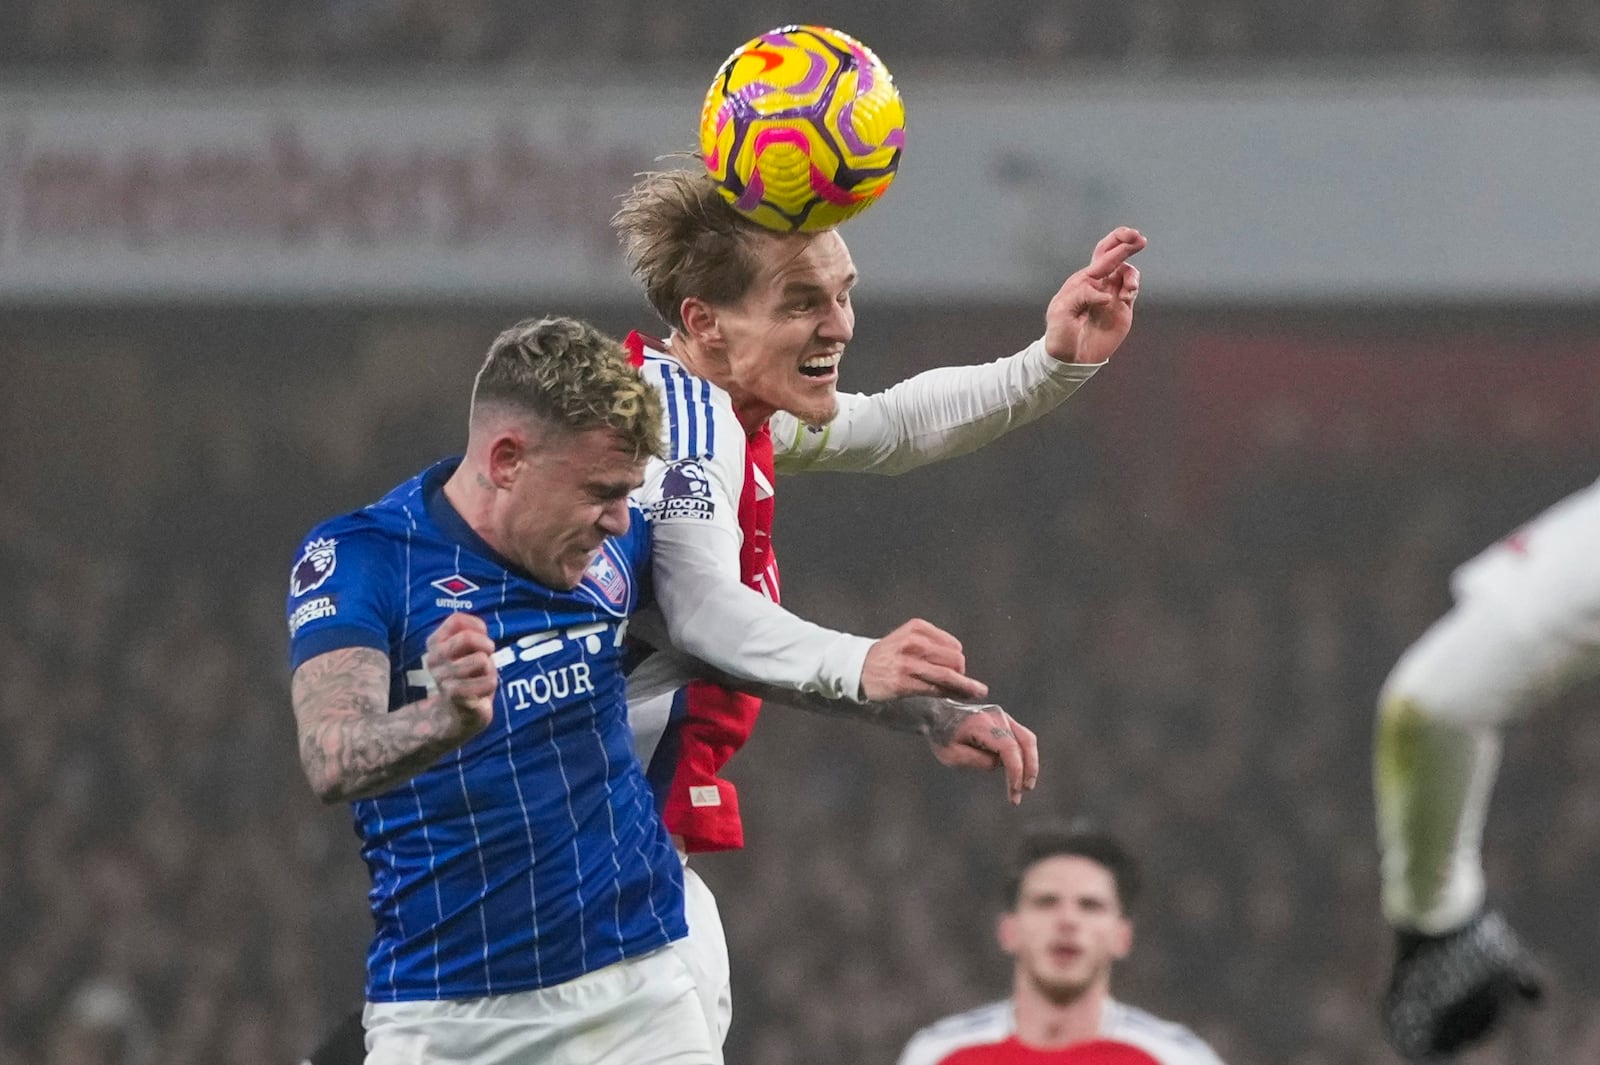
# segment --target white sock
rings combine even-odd
[[[1375,792],[1382,863],[1383,910],[1392,926],[1438,935],[1464,925],[1482,909],[1485,892],[1481,844],[1488,803],[1499,765],[1502,743],[1498,729],[1485,725],[1465,725],[1428,716],[1414,701],[1390,695],[1380,707],[1375,750]]]

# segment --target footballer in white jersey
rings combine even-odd
[[[788,445],[780,458],[768,422],[747,431],[723,388],[688,373],[661,341],[635,332],[625,342],[637,366],[661,389],[666,413],[666,459],[652,463],[634,500],[650,514],[655,535],[655,591],[665,613],[695,618],[673,637],[724,669],[835,700],[831,713],[840,714],[861,691],[864,662],[874,641],[814,625],[778,607],[780,580],[771,535],[777,463],[816,469],[908,469],[956,449],[968,450],[1066,399],[1097,368],[1058,365],[1036,345],[1006,360],[925,375],[878,396],[841,396],[839,416],[815,434],[785,415],[772,417]],[[748,739],[762,700],[697,678],[703,666],[666,650],[649,656],[629,674],[629,713],[637,750],[666,825],[685,854],[742,847],[744,839],[737,792],[720,770]],[[726,943],[714,895],[691,867],[684,876],[690,933],[684,945],[720,1037],[731,1025],[732,1001]],[[861,708],[861,719],[902,729],[916,723],[897,711],[898,722],[884,719],[881,705]],[[1024,750],[1034,743],[1029,731],[1011,722]]]
[[[853,470],[895,473],[972,450],[1052,409],[1110,357],[1131,329],[1139,273],[1128,260],[1146,245],[1138,231],[1119,227],[1097,244],[1088,266],[1070,276],[1049,302],[1042,339],[1019,354],[989,364],[927,371],[881,394],[853,396],[837,391],[845,349],[853,335],[855,267],[838,231],[782,234],[763,229],[733,211],[703,171],[676,170],[643,175],[613,218],[633,271],[670,333],[663,341],[635,336],[629,346],[649,377],[654,366],[673,425],[669,461],[650,473],[636,502],[653,514],[655,591],[670,643],[740,679],[768,679],[766,667],[798,663],[814,674],[787,678],[790,686],[847,699],[934,695],[979,697],[956,639],[918,619],[869,644],[803,622],[779,608],[777,572],[770,534],[777,470]],[[647,756],[667,790],[660,804],[669,829],[688,852],[743,846],[736,791],[719,773],[752,729],[759,704],[690,683],[681,699],[633,711],[641,736],[662,736]],[[1016,744],[1015,725],[998,721],[971,746]],[[793,656],[801,645],[823,649],[820,655]]]
[[[1485,912],[1485,883],[1480,851],[1487,809],[1502,750],[1502,728],[1600,669],[1600,485],[1599,481],[1564,499],[1457,569],[1452,580],[1456,604],[1404,653],[1387,679],[1380,697],[1374,762],[1384,915],[1397,932],[1396,970],[1384,1003],[1384,1027],[1396,1048],[1415,1057],[1451,1051],[1492,1031],[1507,1002],[1542,994],[1532,961],[1498,915]]]

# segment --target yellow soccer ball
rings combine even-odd
[[[707,93],[701,115],[700,149],[708,171],[735,210],[775,231],[816,231],[834,226],[870,207],[887,190],[897,171],[905,143],[905,108],[888,70],[870,49],[845,33],[822,26],[792,25],[771,30],[742,45],[722,64]]]

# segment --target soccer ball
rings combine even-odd
[[[700,148],[708,171],[735,210],[774,231],[815,231],[832,227],[865,210],[887,190],[897,171],[904,145],[905,107],[886,67],[865,45],[846,34],[822,26],[790,25],[769,31],[739,47],[721,66],[706,96],[701,115]]]

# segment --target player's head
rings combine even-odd
[[[1108,992],[1112,965],[1129,953],[1132,943],[1131,911],[1140,888],[1138,862],[1116,838],[1102,832],[1070,827],[1040,826],[1024,833],[1006,884],[1006,909],[997,928],[1001,946],[1014,960],[1016,984],[1062,1004],[1092,992]]]
[[[487,520],[498,542],[491,544],[552,588],[571,588],[578,583],[604,538],[625,533],[629,525],[627,496],[641,484],[645,463],[662,450],[662,414],[657,393],[629,363],[619,344],[583,321],[552,317],[521,322],[497,336],[475,380],[469,429],[468,460],[479,489],[488,493]]]
[[[857,275],[846,244],[836,230],[786,234],[769,231],[739,215],[723,198],[710,178],[701,170],[673,170],[645,174],[627,195],[613,221],[623,241],[629,264],[655,310],[693,349],[696,370],[727,390],[741,409],[785,410],[813,424],[829,421],[836,411],[837,363],[853,334],[854,312],[850,295]]]

